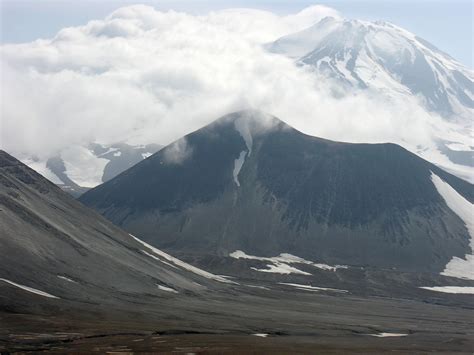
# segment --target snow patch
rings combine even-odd
[[[246,284],[248,285],[243,285],[251,288],[256,288],[266,290],[270,290],[269,288],[262,286],[254,285],[250,285]]]
[[[253,267],[250,268],[254,270],[256,271],[270,273],[289,274],[294,274],[311,275],[310,273],[303,271],[284,263],[278,262],[273,263],[275,264],[268,264],[266,265],[267,269],[260,269]]]
[[[312,291],[327,291],[343,293],[347,293],[350,291],[346,290],[338,289],[331,288],[319,287],[308,285],[297,284],[291,283],[282,283],[280,282],[279,284],[290,286],[294,287],[301,290]]]
[[[445,276],[454,277],[467,280],[474,280],[474,255],[466,254],[464,259],[458,257],[454,257],[446,266],[444,270],[441,274]]]
[[[230,257],[237,259],[246,259],[263,261],[267,261],[271,263],[267,265],[268,269],[263,269],[251,268],[257,271],[266,272],[272,272],[285,274],[294,273],[300,274],[311,275],[311,274],[297,269],[289,265],[293,263],[310,265],[319,269],[327,271],[335,271],[339,269],[346,269],[349,267],[345,265],[338,265],[332,266],[325,264],[312,262],[291,254],[287,253],[282,253],[278,256],[274,257],[260,257],[246,254],[246,253],[240,250],[236,250],[235,252],[229,254]]]
[[[468,201],[454,189],[435,174],[431,172],[431,179],[438,192],[445,201],[449,208],[463,220],[468,230],[471,239],[470,240],[471,253],[474,253],[474,205]],[[444,270],[441,274],[447,276],[465,279],[474,280],[474,254],[466,254],[464,259],[455,256],[446,266]]]
[[[116,151],[118,152],[114,152],[113,155],[115,157],[119,157],[123,154],[122,153],[121,151]]]
[[[262,337],[266,337],[270,334],[264,333],[256,333],[251,335],[254,335],[252,336]]]
[[[235,184],[239,187],[240,187],[240,183],[238,179],[238,175],[245,161],[245,157],[247,153],[246,151],[242,151],[239,156],[239,158],[235,159],[234,164],[233,176]]]
[[[373,334],[367,334],[367,335],[375,337],[403,337],[408,335],[409,334],[401,333],[389,333],[381,332],[383,333]]]
[[[133,235],[129,234],[132,238],[143,245],[156,255],[163,258],[177,266],[187,270],[200,276],[220,282],[227,283],[238,284],[234,282],[208,272],[191,265],[180,260],[158,249],[139,239]],[[145,253],[148,255],[163,262],[163,261],[158,258],[154,257],[151,253]]]
[[[76,283],[77,282],[67,277],[59,275],[56,276],[61,279],[72,283]]]
[[[3,278],[0,278],[0,281],[3,281],[18,288],[25,290],[25,291],[39,295],[50,298],[59,299],[59,297],[55,296],[40,290],[26,286],[19,284]]]
[[[447,293],[458,294],[474,294],[474,287],[451,286],[450,286],[438,286],[434,287],[421,287],[419,288],[429,290],[431,291]]]
[[[143,159],[145,159],[151,156],[152,154],[153,156],[153,153],[147,152],[145,153],[143,153],[141,154]]]
[[[173,293],[177,293],[179,292],[175,290],[175,289],[161,285],[157,284],[158,288],[161,290]]]

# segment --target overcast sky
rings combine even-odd
[[[2,42],[25,42],[40,38],[49,38],[62,28],[84,24],[90,20],[103,18],[114,10],[122,6],[139,3],[151,5],[160,10],[172,9],[195,14],[203,14],[213,10],[240,7],[249,7],[263,9],[282,14],[292,13],[314,4],[323,4],[334,8],[346,17],[373,20],[383,20],[392,22],[411,31],[432,43],[469,67],[473,68],[473,0],[420,0],[416,1],[400,0],[343,0],[321,1],[293,0],[181,0],[93,0],[0,0],[2,7]]]

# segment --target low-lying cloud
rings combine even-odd
[[[187,159],[191,158],[193,152],[193,148],[188,145],[186,137],[182,137],[184,138],[179,139],[163,149],[163,159],[166,164],[181,164]]]
[[[119,9],[103,20],[92,21],[81,27],[64,28],[52,39],[1,46],[2,94],[2,148],[16,155],[34,155],[44,159],[54,155],[72,145],[86,145],[93,141],[108,144],[124,141],[134,144],[169,143],[227,113],[244,109],[258,109],[274,115],[307,133],[331,139],[356,142],[395,142],[415,147],[433,145],[432,124],[444,124],[439,118],[430,116],[417,102],[390,101],[362,92],[335,99],[332,81],[294,64],[293,60],[265,51],[262,45],[282,36],[305,28],[328,16],[340,16],[335,10],[322,6],[313,6],[293,15],[281,16],[266,11],[242,9],[220,11],[198,16],[173,11],[161,12],[148,6],[138,5]]]

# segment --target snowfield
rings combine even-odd
[[[455,256],[446,266],[445,270],[440,274],[447,276],[471,280],[474,280],[474,255],[472,254],[474,251],[474,205],[468,201],[449,185],[432,172],[431,179],[438,192],[445,201],[449,208],[464,221],[468,230],[471,239],[470,240],[471,254],[467,254],[464,259]]]

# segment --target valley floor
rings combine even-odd
[[[219,353],[223,352],[240,353],[313,353],[319,351],[326,353],[352,352],[357,353],[377,353],[390,352],[413,353],[472,353],[474,349],[474,308],[467,303],[456,306],[434,304],[423,301],[377,297],[360,297],[344,294],[333,295],[323,292],[309,292],[301,290],[274,289],[270,290],[260,289],[244,290],[237,285],[226,291],[156,299],[140,298],[135,301],[105,308],[98,304],[80,304],[63,300],[40,300],[34,295],[24,302],[14,302],[26,295],[9,296],[10,304],[3,307],[0,316],[0,348],[1,352],[22,353],[43,351],[49,353],[80,352],[128,352]]]

